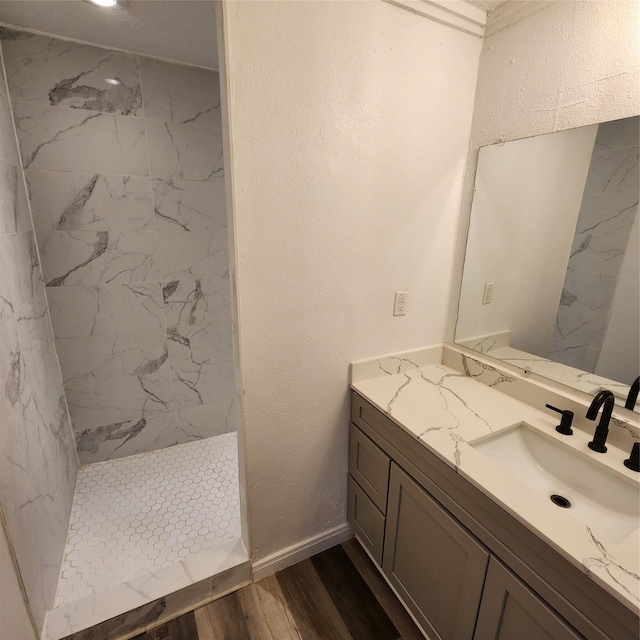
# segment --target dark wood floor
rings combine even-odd
[[[207,605],[136,637],[134,640],[425,640],[422,635],[359,544],[352,539]]]

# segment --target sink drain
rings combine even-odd
[[[571,502],[566,498],[558,494],[554,494],[550,496],[551,501],[557,506],[563,508],[567,508],[571,507]]]

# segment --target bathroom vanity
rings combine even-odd
[[[571,448],[573,456],[622,482],[626,490],[638,491],[638,474],[624,468],[625,448],[637,435],[637,425],[616,423],[618,440],[604,456],[588,458],[587,443],[591,439],[590,424],[577,419],[573,437],[556,433],[557,416],[538,408],[541,395],[558,404],[564,399],[547,389],[529,389],[532,403],[521,401],[527,382],[473,360],[445,347],[358,363],[351,366],[352,405],[350,435],[348,517],[357,537],[431,640],[575,640],[638,640],[640,595],[637,516],[623,522],[630,533],[615,521],[609,529],[589,515],[559,508],[543,494],[475,448],[475,443],[524,425],[548,439],[551,447]]]

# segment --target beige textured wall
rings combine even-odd
[[[255,558],[260,559],[345,524],[348,420],[348,364],[352,360],[441,342],[444,331],[480,40],[382,2],[226,2],[225,26],[236,237],[239,306],[246,429],[249,515]],[[409,290],[409,314],[403,318],[392,317],[395,290]]]
[[[454,286],[446,335],[447,340],[453,339],[478,150],[482,146],[505,140],[512,140],[637,115],[640,111],[639,97],[640,93],[640,3],[635,0],[611,0],[601,1],[563,0],[549,3],[548,7],[495,33],[484,40],[479,69],[469,154],[455,267]]]

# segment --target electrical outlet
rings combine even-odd
[[[406,315],[407,311],[407,306],[408,292],[404,291],[397,291],[395,294],[395,298],[393,316],[402,316]]]
[[[485,283],[484,288],[482,300],[482,305],[486,305],[491,303],[493,298],[493,282],[488,282],[490,283]]]

